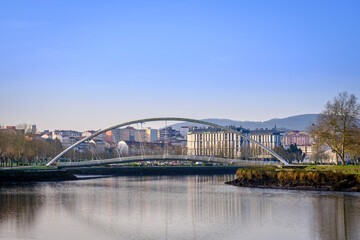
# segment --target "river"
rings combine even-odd
[[[0,186],[0,239],[54,239],[76,239],[80,240],[113,239],[201,239],[208,240],[244,239],[248,240],[255,239],[360,239],[360,193],[322,192],[267,189],[243,188],[227,185],[223,182],[233,179],[234,175],[201,176],[192,176],[118,177],[90,179],[75,181],[36,183],[32,184]]]

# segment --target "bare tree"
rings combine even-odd
[[[16,162],[18,166],[20,161],[21,163],[24,159],[26,144],[26,140],[24,136],[18,132],[15,132],[14,135],[13,142],[13,146],[15,149],[17,155],[16,156]]]
[[[317,143],[314,143],[312,146],[311,157],[314,162],[315,160],[315,163],[322,163],[327,160],[328,160],[328,155],[327,155],[325,150],[324,145],[321,145]]]
[[[358,161],[360,157],[360,129],[357,129],[357,131],[353,131],[350,136],[348,140],[349,149],[348,152],[349,155],[354,164],[358,163]]]
[[[10,159],[10,166],[12,166],[12,163],[15,158],[16,158],[17,154],[16,148],[14,146],[15,136],[15,132],[14,134],[13,130],[7,130],[5,131],[4,131],[1,137],[3,139],[2,143],[2,147],[3,157],[5,160],[7,166],[7,164]]]
[[[0,154],[1,166],[5,166],[6,158],[6,146],[8,141],[7,139],[7,135],[5,131],[0,130]]]
[[[347,92],[343,92],[334,98],[332,102],[329,101],[325,106],[325,110],[318,116],[316,123],[309,128],[311,135],[315,138],[317,143],[321,145],[325,145],[331,148],[331,150],[336,154],[336,164],[338,164],[338,158],[340,158],[342,164],[345,164],[345,157],[348,153],[350,149],[349,141],[354,132],[358,130],[358,120],[360,116],[360,106],[357,102],[357,98],[352,94],[349,96]]]
[[[47,160],[48,157],[54,157],[62,150],[62,146],[60,140],[46,140],[40,139],[36,140],[29,132],[28,135],[24,135],[24,131],[17,129],[0,129],[0,160],[2,166],[12,165],[14,160],[18,166],[20,162],[29,164],[35,161],[36,164],[43,163]]]

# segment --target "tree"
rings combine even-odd
[[[324,145],[320,145],[317,143],[315,143],[312,145],[311,158],[316,162],[314,163],[326,161],[328,158],[328,157],[325,150]]]
[[[2,154],[2,158],[5,163],[6,166],[8,162],[10,159],[10,166],[12,166],[12,163],[15,158],[16,158],[17,154],[16,148],[14,146],[15,136],[15,132],[12,130],[11,130],[5,129],[7,130],[2,130],[0,137],[2,139],[0,142],[1,146],[0,146]]]
[[[348,142],[349,148],[348,153],[354,164],[358,163],[358,161],[360,157],[360,129],[357,129],[357,131],[352,132],[348,140]]]
[[[290,158],[289,153],[286,149],[283,149],[285,148],[281,145],[282,146],[275,146],[273,149],[273,151],[283,158],[284,159],[285,159],[291,163],[293,159]]]
[[[325,110],[318,116],[316,123],[309,127],[310,134],[313,136],[318,144],[328,146],[336,155],[336,164],[338,164],[338,158],[340,158],[342,164],[345,165],[345,157],[349,152],[351,144],[352,138],[358,130],[359,126],[358,120],[360,116],[360,106],[357,102],[357,98],[352,94],[349,96],[347,92],[343,92],[334,98],[332,102],[329,101],[325,106]]]
[[[292,144],[289,146],[290,147],[286,149],[282,146],[277,146],[273,148],[273,151],[283,158],[285,159],[291,163],[295,160],[299,162],[303,161],[304,157],[305,159],[305,155],[306,154],[302,153],[302,150],[298,148],[296,144]]]
[[[305,155],[300,148],[298,148],[296,144],[291,144],[288,150],[287,150],[292,160],[297,160],[299,162],[303,161],[303,160],[305,157]]]
[[[4,131],[0,129],[0,154],[1,166],[5,166],[5,163],[7,159],[6,153],[6,149],[8,144],[8,134]]]

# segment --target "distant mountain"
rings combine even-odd
[[[252,130],[258,128],[267,128],[271,129],[275,127],[275,124],[278,129],[298,130],[301,131],[306,131],[308,126],[312,123],[315,123],[317,118],[318,114],[305,114],[301,115],[298,115],[280,119],[273,119],[266,121],[261,122],[251,121],[238,121],[227,119],[218,119],[214,118],[204,119],[203,120],[223,126],[228,126],[233,125],[237,127],[241,126],[244,128]],[[180,129],[181,126],[203,126],[198,124],[183,122],[184,123],[178,123],[171,126],[175,129]]]

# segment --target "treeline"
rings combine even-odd
[[[44,165],[66,148],[61,143],[58,139],[43,139],[24,128],[23,130],[13,129],[0,129],[0,166],[3,167],[7,166],[38,165]],[[119,150],[115,147],[100,147],[95,144],[87,143],[87,145],[80,148],[73,149],[62,156],[62,161],[77,161],[97,159],[101,159],[116,158],[120,156]],[[129,145],[129,155],[154,155],[163,154],[165,151],[169,154],[186,154],[186,151],[180,146],[161,146],[159,145],[134,143]]]
[[[50,140],[36,139],[35,136],[30,133],[24,133],[24,131],[20,131],[11,129],[0,129],[0,166],[25,165],[41,165],[47,162],[48,158],[52,158],[58,154],[62,150],[62,146],[60,140]]]
[[[0,166],[5,167],[5,166],[40,165],[44,165],[65,149],[59,139],[43,139],[26,130],[0,129]],[[101,152],[94,150],[86,149],[78,150],[74,149],[63,155],[64,158],[70,161],[77,161],[85,159],[100,159],[113,157],[117,156],[115,150],[111,148]]]

